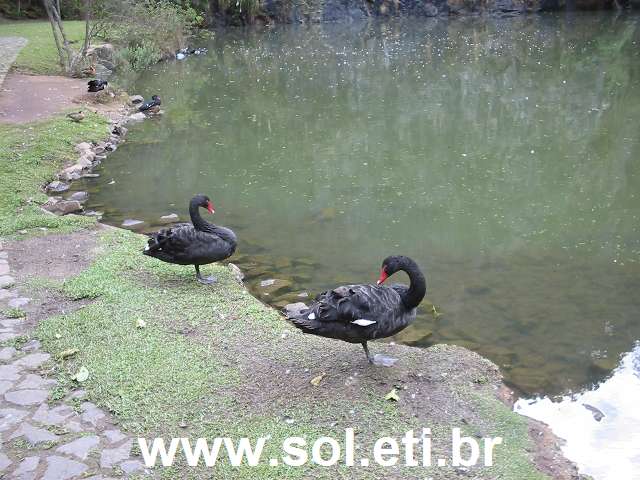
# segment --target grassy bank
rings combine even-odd
[[[394,369],[368,366],[360,347],[304,335],[287,324],[278,313],[259,302],[234,280],[225,265],[207,266],[206,273],[218,276],[219,283],[206,287],[195,282],[192,268],[164,264],[140,254],[145,238],[126,231],[99,228],[80,217],[54,217],[40,212],[34,204],[43,197],[38,188],[72,153],[74,141],[100,138],[106,126],[94,117],[81,125],[57,119],[45,123],[0,131],[0,190],[3,201],[0,212],[0,232],[6,237],[42,235],[41,226],[58,235],[71,230],[90,239],[92,261],[78,274],[59,284],[48,277],[45,268],[38,277],[16,278],[24,290],[37,285],[65,304],[65,313],[40,319],[35,335],[54,356],[53,373],[59,381],[55,398],[61,398],[80,385],[71,377],[85,366],[90,376],[82,384],[90,400],[112,411],[125,431],[148,437],[269,437],[261,466],[236,468],[223,461],[208,469],[187,467],[184,463],[155,471],[161,478],[384,478],[493,479],[522,480],[547,478],[536,470],[528,453],[533,449],[526,420],[514,414],[494,397],[501,376],[494,365],[466,349],[441,345],[424,350],[385,344],[372,344],[373,353],[386,352],[402,359]],[[286,436],[305,436],[310,442],[322,435],[344,438],[344,428],[354,428],[359,449],[355,457],[369,456],[375,439],[388,435],[400,439],[407,430],[414,429],[419,437],[423,427],[432,429],[433,458],[450,458],[450,428],[459,427],[470,436],[503,436],[504,444],[496,449],[495,466],[471,469],[406,467],[270,467],[267,459],[280,457],[279,444]],[[69,258],[49,249],[47,236],[37,237],[29,262],[51,265]],[[395,388],[397,400],[386,398]],[[61,353],[78,351],[70,357]]]
[[[20,52],[12,68],[22,73],[48,75],[56,75],[62,73],[58,60],[58,53],[53,38],[50,23],[46,21],[10,21],[0,23],[0,36],[11,36],[27,38],[28,43]],[[85,24],[81,21],[64,21],[64,27],[69,41],[79,44],[84,40]]]

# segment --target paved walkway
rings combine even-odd
[[[27,44],[27,40],[25,38],[17,37],[0,37],[0,87],[1,87],[8,72],[11,66],[17,57],[20,50]]]
[[[22,296],[13,285],[14,280],[11,274],[11,260],[0,242],[0,313],[0,359],[0,478],[23,480],[51,480],[124,478],[147,473],[138,457],[131,456],[134,439],[120,431],[110,415],[90,402],[83,400],[85,392],[79,389],[71,392],[63,400],[55,401],[51,398],[58,382],[46,376],[51,360],[50,355],[42,351],[39,342],[34,339],[28,340],[30,332],[26,318],[15,318],[21,308],[28,308],[32,299]]]

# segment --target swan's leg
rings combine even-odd
[[[193,265],[195,266],[196,274],[197,281],[202,284],[208,285],[213,284],[217,282],[217,278],[212,276],[206,277],[202,277],[201,273],[200,272],[199,265]]]
[[[365,342],[362,342],[362,345],[366,355],[369,362],[373,364],[373,359],[370,354],[366,340]]]

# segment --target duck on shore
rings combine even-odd
[[[199,208],[205,208],[213,215],[214,209],[212,202],[206,195],[199,194],[194,196],[190,202],[189,211],[192,224],[179,224],[159,231],[151,236],[142,254],[154,257],[164,262],[185,265],[194,265],[196,272],[196,279],[202,284],[212,284],[218,280],[214,277],[202,277],[199,266],[208,264],[228,258],[234,253],[237,245],[237,239],[235,234],[231,229],[215,225],[204,220],[199,213]]]
[[[153,95],[150,100],[144,102],[138,109],[140,112],[149,113],[158,113],[160,110],[161,100],[158,95]]]
[[[289,317],[293,324],[305,333],[361,344],[370,363],[376,363],[369,352],[367,341],[392,336],[407,327],[416,318],[416,308],[425,296],[426,290],[426,280],[419,267],[411,258],[404,256],[389,256],[383,262],[379,279],[376,285],[365,284],[341,286],[324,292],[317,296],[314,303],[308,308],[301,310]],[[382,286],[386,279],[398,271],[404,271],[409,275],[410,285],[395,284],[390,286]],[[391,365],[396,359],[389,359],[393,362],[382,362]]]
[[[108,81],[105,80],[95,79],[93,80],[88,81],[88,91],[91,92],[97,92],[103,90],[108,85]]]

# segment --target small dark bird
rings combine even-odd
[[[342,286],[324,292],[317,296],[314,303],[308,308],[295,313],[290,318],[294,325],[305,333],[342,340],[351,343],[361,343],[370,363],[374,363],[367,345],[367,341],[392,336],[407,327],[416,318],[416,309],[426,294],[426,280],[417,264],[407,256],[390,256],[384,260],[377,285],[352,285]],[[389,287],[382,285],[386,278],[401,270],[409,274],[410,286],[395,284]]]
[[[237,245],[237,239],[235,234],[231,229],[215,225],[206,221],[200,216],[199,208],[206,208],[212,215],[215,209],[207,196],[200,194],[192,198],[189,208],[192,224],[185,223],[166,228],[152,235],[142,254],[157,258],[165,262],[183,265],[194,265],[197,279],[200,283],[209,284],[217,282],[215,277],[202,277],[198,266],[208,264],[228,258],[234,253]]]
[[[150,113],[158,113],[160,109],[161,101],[160,97],[157,95],[153,95],[151,100],[145,102],[137,109],[141,112]]]
[[[82,121],[85,117],[85,114],[81,111],[77,111],[79,112],[74,112],[67,114],[67,117],[71,119],[73,121],[77,123]]]
[[[93,79],[95,80],[90,80],[88,83],[88,91],[91,92],[97,92],[103,90],[108,84],[109,83],[105,80]]]

